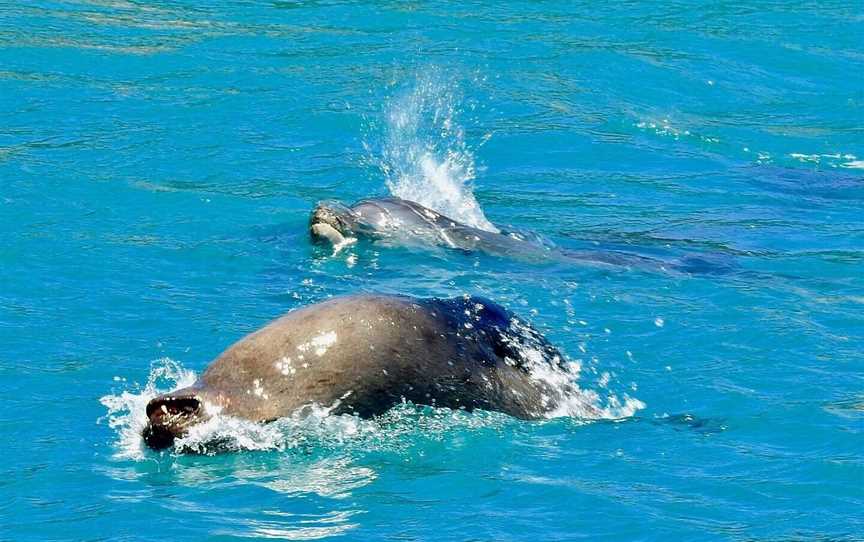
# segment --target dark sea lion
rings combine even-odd
[[[314,240],[325,242],[338,246],[355,237],[364,237],[397,240],[404,243],[427,244],[468,251],[480,251],[504,256],[525,257],[543,257],[552,249],[537,236],[529,236],[515,232],[491,232],[463,224],[416,202],[393,197],[363,199],[350,207],[336,201],[320,202],[313,211],[310,222],[310,232]]]
[[[537,418],[556,408],[575,387],[559,351],[526,323],[497,304],[482,298],[422,299],[391,295],[359,295],[342,297],[293,311],[240,340],[214,360],[194,385],[156,397],[145,407],[149,422],[143,434],[148,445],[157,449],[170,446],[175,438],[185,435],[189,428],[218,413],[263,423],[287,416],[310,403],[332,408],[332,414],[353,413],[365,418],[379,414],[402,402],[469,410],[478,409],[498,411],[523,419]]]
[[[728,263],[702,256],[686,256],[668,261],[619,250],[588,249],[578,250],[559,248],[541,236],[528,232],[504,231],[492,232],[466,225],[415,202],[393,197],[362,199],[350,207],[336,201],[325,201],[318,204],[313,211],[310,220],[310,233],[314,241],[332,244],[337,249],[351,243],[358,237],[384,240],[410,245],[432,245],[469,252],[478,252],[530,261],[557,261],[617,269],[636,269],[657,272],[700,273],[722,273],[730,270]]]

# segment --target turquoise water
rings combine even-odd
[[[4,457],[0,471],[0,540],[336,539],[360,540],[864,540],[864,170],[864,19],[856,2],[585,3],[382,3],[120,0],[0,2],[0,386]],[[148,396],[189,380],[230,343],[289,309],[358,290],[427,296],[485,295],[527,318],[582,366],[579,384],[608,409],[607,419],[520,421],[501,415],[402,408],[374,422],[323,416],[260,428],[229,428],[242,451],[209,456],[144,451],[134,429]],[[563,248],[617,249],[666,260],[694,254],[729,264],[730,272],[687,275],[515,260],[437,250],[361,244],[336,253],[308,243],[308,211],[321,199],[351,200],[390,193],[412,194],[467,221],[533,230]]]

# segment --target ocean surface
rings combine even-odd
[[[367,3],[225,0],[0,0],[0,540],[397,540],[401,541],[612,540],[864,541],[864,16],[860,2],[385,2]],[[492,298],[536,325],[581,368],[578,383],[602,412],[593,419],[516,420],[501,414],[403,406],[374,421],[316,413],[263,427],[226,422],[218,431],[234,443],[234,451],[196,454],[148,451],[140,442],[144,403],[156,393],[190,382],[225,347],[288,310],[354,291],[444,297],[471,294]],[[534,232],[564,250],[619,251],[665,261],[703,261],[692,273],[505,258],[440,249],[361,243],[335,253],[308,240],[309,212],[322,198],[346,201],[391,194],[411,198],[482,229],[511,228]]]

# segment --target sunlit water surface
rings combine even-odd
[[[0,540],[225,540],[258,538],[296,540],[861,540],[864,535],[864,120],[862,16],[854,2],[640,3],[442,3],[380,2],[367,6],[279,1],[40,0],[0,3],[0,420],[4,438],[0,482]],[[156,392],[189,383],[227,345],[285,311],[337,295],[362,291],[434,296],[473,294],[491,297],[532,322],[581,367],[579,385],[604,412],[595,419],[516,420],[500,414],[399,407],[378,420],[330,416],[322,408],[263,427],[225,420],[208,435],[227,438],[232,452],[207,455],[147,452],[139,441],[143,404]],[[563,249],[625,251],[666,261],[692,256],[723,264],[694,274],[608,268],[361,243],[337,252],[309,244],[308,211],[322,198],[348,201],[386,193],[414,199],[479,228],[531,230]],[[184,450],[209,452],[193,435]]]

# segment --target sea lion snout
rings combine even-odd
[[[146,408],[146,414],[149,421],[142,435],[147,445],[154,449],[163,449],[171,446],[176,438],[184,436],[190,426],[200,422],[202,417],[202,404],[200,399],[193,394],[167,394],[155,398],[149,402]]]

